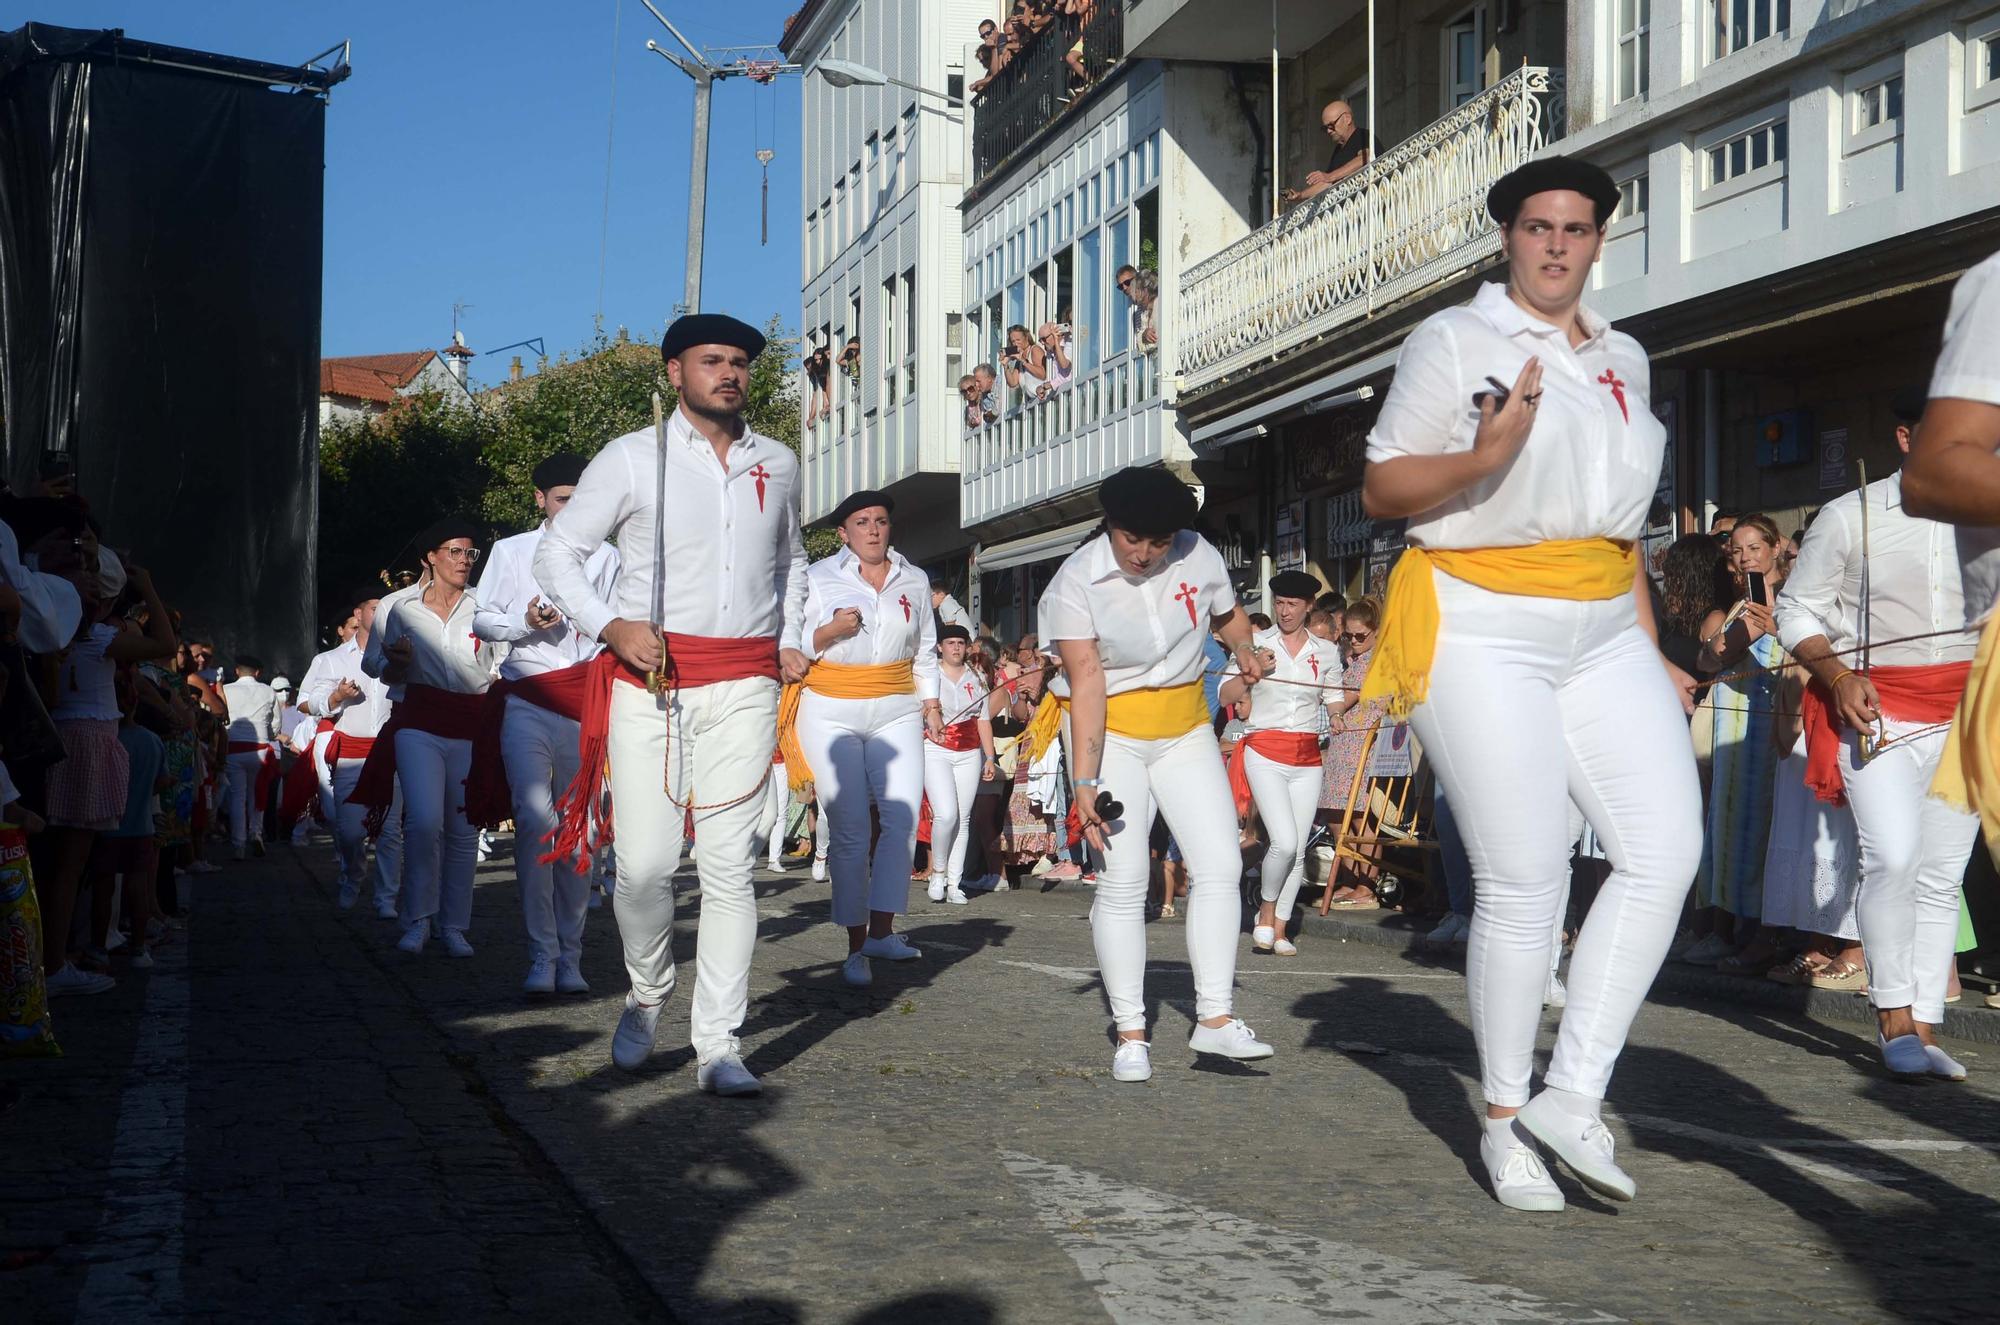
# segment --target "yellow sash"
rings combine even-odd
[[[1995,612],[1982,631],[1965,690],[1962,694],[1929,794],[1961,810],[1976,811],[1980,817],[1988,850],[2000,852],[2000,757],[2000,675],[1994,658],[2000,650],[2000,611]]]
[[[1176,738],[1208,724],[1210,719],[1201,679],[1180,686],[1136,689],[1107,697],[1106,731],[1137,740],[1163,740]],[[1047,692],[1022,738],[1031,762],[1040,758],[1059,728],[1061,716],[1069,710],[1070,700]]]
[[[785,762],[788,782],[792,792],[802,794],[813,786],[813,775],[797,738],[796,723],[804,690],[835,699],[873,699],[915,692],[913,658],[880,664],[850,665],[815,660],[803,682],[786,685],[782,691],[778,716],[778,746]]]
[[[1401,718],[1426,700],[1440,619],[1433,571],[1440,571],[1493,592],[1577,601],[1605,601],[1632,591],[1639,565],[1634,544],[1605,538],[1544,542],[1528,546],[1456,550],[1410,547],[1403,553],[1389,579],[1379,641],[1360,697],[1363,701],[1387,698],[1391,717]]]

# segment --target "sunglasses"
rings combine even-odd
[[[1337,636],[1340,640],[1351,643],[1364,643],[1373,635],[1369,630],[1360,632],[1344,632]]]
[[[1117,287],[1121,290],[1130,290],[1134,282],[1130,277],[1117,282]]]

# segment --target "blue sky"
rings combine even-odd
[[[682,296],[692,104],[691,80],[645,48],[647,39],[673,40],[637,0],[123,0],[44,0],[25,16],[74,27],[122,27],[132,37],[293,64],[342,39],[352,40],[354,75],[334,90],[328,116],[323,353],[341,355],[440,347],[449,341],[454,301],[471,305],[460,323],[476,352],[539,336],[553,355],[587,341],[597,308],[616,11],[623,10],[616,62],[616,116],[603,296],[604,327],[656,335]],[[795,76],[770,89],[739,78],[716,85],[702,305],[760,324],[775,312],[795,326],[799,307],[799,92]],[[653,1],[698,47],[774,42],[799,0]],[[758,245],[759,146],[773,147],[769,247]],[[504,378],[511,352],[474,360],[474,374],[488,382]]]

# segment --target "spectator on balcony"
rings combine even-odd
[[[1288,203],[1298,203],[1318,196],[1358,171],[1372,159],[1373,149],[1370,137],[1358,124],[1348,103],[1337,100],[1327,104],[1322,111],[1322,129],[1333,141],[1334,146],[1326,169],[1309,172],[1302,187],[1284,190],[1283,199]]]
[[[1029,0],[1014,0],[1008,16],[997,33],[991,61],[986,76],[972,84],[971,91],[976,94],[985,91],[1008,65],[1019,55],[1029,42],[1035,29],[1030,27],[1029,12],[1032,7]]]
[[[1158,345],[1158,292],[1157,277],[1127,264],[1119,268],[1116,274],[1117,287],[1128,299],[1133,343],[1141,353],[1151,353]]]
[[[1001,352],[1007,386],[1013,391],[1035,392],[1037,386],[1045,382],[1049,373],[1047,356],[1042,347],[1036,343],[1024,325],[1016,324],[1007,329],[1007,344]],[[1027,384],[1023,379],[1033,379]]]
[[[998,419],[997,380],[992,364],[981,363],[959,383],[961,396],[965,404],[967,429],[976,429],[993,423]]]
[[[861,338],[857,335],[850,337],[836,362],[836,366],[847,375],[854,386],[858,387],[861,373]]]
[[[1061,0],[1064,12],[1069,19],[1075,40],[1064,58],[1072,77],[1070,84],[1072,95],[1087,87],[1092,80],[1085,59],[1085,33],[1096,14],[1096,0]]]
[[[1002,65],[1003,35],[998,24],[990,19],[981,21],[978,29],[980,41],[974,53],[987,76],[973,82],[971,90],[976,93],[983,90]]]
[[[803,427],[810,430],[818,419],[831,414],[830,387],[831,355],[821,332],[816,330],[808,334],[812,347],[803,364],[808,381],[809,404]]]
[[[1046,379],[1036,392],[1038,399],[1045,399],[1069,386],[1074,374],[1073,360],[1074,352],[1073,336],[1069,323],[1047,322],[1040,327],[1037,338],[1047,367]]]

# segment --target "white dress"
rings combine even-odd
[[[1779,761],[1775,774],[1772,815],[1764,869],[1762,922],[1856,942],[1860,938],[1854,912],[1859,872],[1859,848],[1852,811],[1820,800],[1805,786],[1806,748],[1802,734],[1792,752]]]

